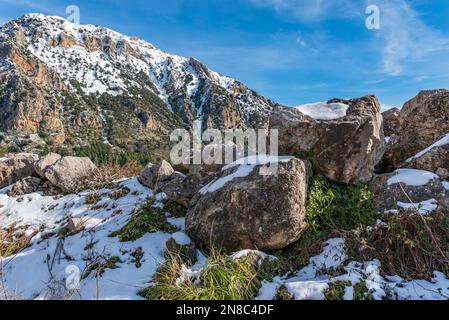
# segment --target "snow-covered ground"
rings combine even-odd
[[[29,230],[41,230],[33,239],[32,246],[15,256],[0,259],[4,281],[11,294],[15,294],[22,298],[44,299],[52,298],[54,286],[70,275],[67,267],[74,266],[84,272],[89,262],[98,257],[119,257],[121,262],[117,264],[118,269],[106,269],[104,275],[98,279],[92,275],[82,280],[75,298],[92,299],[139,299],[137,291],[147,286],[159,265],[164,262],[165,243],[172,235],[159,232],[146,235],[137,241],[126,243],[120,242],[117,238],[109,237],[112,232],[120,229],[126,225],[131,213],[152,195],[151,191],[139,184],[135,178],[120,183],[131,190],[127,196],[114,201],[110,197],[111,190],[101,190],[102,196],[100,202],[94,205],[85,205],[86,193],[61,197],[44,197],[37,193],[18,198],[12,198],[3,193],[0,197],[0,225],[5,228],[18,221],[18,226],[27,226]],[[46,234],[57,231],[66,225],[68,217],[83,218],[86,223],[85,230],[64,240],[54,235],[46,239]],[[142,266],[138,268],[130,261],[134,258],[130,254],[140,247],[143,252]],[[65,286],[60,286],[59,291]]]
[[[148,197],[154,197],[155,202],[154,206],[163,207],[164,194],[155,195],[135,179],[129,179],[119,183],[118,188],[128,188],[131,192],[115,201],[111,195],[113,190],[104,189],[100,190],[101,198],[97,204],[86,204],[87,191],[79,194],[56,197],[48,197],[35,193],[16,198],[7,196],[8,187],[0,191],[0,227],[5,228],[13,225],[26,227],[28,233],[38,232],[33,238],[31,246],[15,256],[0,259],[0,267],[2,279],[10,294],[26,299],[34,299],[67,298],[66,282],[80,271],[84,272],[94,261],[116,257],[118,261],[115,269],[106,269],[100,278],[93,272],[81,280],[79,290],[71,291],[70,297],[76,299],[143,299],[136,293],[149,285],[158,267],[165,261],[164,256],[167,241],[172,238],[181,245],[191,244],[191,240],[184,232],[185,218],[173,218],[167,212],[167,221],[182,230],[172,234],[160,232],[150,233],[133,242],[120,242],[117,237],[111,237],[112,232],[119,230],[127,224],[132,213],[144,203]],[[354,299],[354,286],[361,281],[365,282],[370,294],[376,299],[383,299],[388,296],[400,299],[449,299],[449,281],[443,274],[436,272],[433,281],[406,281],[398,277],[382,277],[379,272],[380,262],[376,260],[362,263],[348,260],[344,239],[337,238],[327,241],[322,253],[310,260],[310,264],[292,276],[277,277],[269,281],[264,282],[257,299],[274,299],[278,289],[283,285],[295,299],[324,299],[324,293],[333,283],[343,281],[351,284],[346,287],[344,299]],[[178,279],[179,283],[188,278],[198,281],[202,270],[208,263],[207,259],[201,252],[197,251],[198,262],[191,268],[183,267]],[[62,239],[56,233],[66,225],[69,217],[82,219],[85,223],[85,229],[79,233]],[[231,255],[234,260],[250,254],[256,254],[262,259],[274,260],[277,258],[255,250],[244,250]],[[138,251],[142,253],[141,265],[137,265],[133,254]],[[381,226],[382,222],[378,221],[377,225]],[[340,272],[335,276],[337,268]]]

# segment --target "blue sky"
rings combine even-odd
[[[197,58],[213,69],[238,79],[257,91],[278,102],[288,105],[294,105],[325,100],[336,97],[348,98],[361,96],[370,93],[376,94],[384,106],[400,106],[419,91],[425,89],[449,87],[449,1],[445,0],[230,0],[196,0],[130,1],[108,0],[90,1],[0,0],[0,23],[16,18],[26,13],[33,12],[64,16],[67,5],[76,5],[80,7],[82,24],[92,23],[105,26],[124,34],[138,36],[169,52]],[[377,5],[380,10],[380,30],[368,30],[365,25],[366,15],[365,10],[368,5]]]

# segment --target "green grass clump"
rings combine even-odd
[[[101,277],[107,269],[116,269],[118,268],[117,264],[122,262],[119,257],[115,256],[106,259],[105,258],[101,258],[97,261],[90,265],[85,272],[83,276],[83,279],[87,278],[92,272],[96,271],[96,276],[100,276]]]
[[[366,185],[354,186],[337,184],[322,176],[316,176],[311,179],[308,194],[308,200],[306,212],[306,216],[307,226],[302,235],[299,241],[280,251],[273,252],[273,254],[279,257],[284,267],[285,272],[298,270],[308,264],[311,257],[317,254],[321,251],[323,242],[327,240],[330,236],[337,236],[360,227],[364,227],[372,225],[376,222],[376,211],[374,205],[373,198]]]
[[[373,300],[373,298],[371,294],[370,294],[366,284],[367,283],[363,281],[358,283],[354,286],[354,300],[360,300],[358,301],[369,300]]]
[[[153,233],[161,231],[161,232],[172,233],[179,231],[179,228],[168,223],[166,217],[167,209],[153,208],[153,200],[149,200],[134,216],[132,216],[128,224],[122,229],[112,233],[110,236],[115,238],[117,235],[122,242],[134,241],[142,237],[147,233]]]
[[[166,262],[157,272],[152,286],[140,291],[140,295],[149,300],[249,300],[254,298],[257,294],[261,286],[259,274],[258,265],[253,257],[247,257],[234,260],[228,256],[215,250],[212,250],[208,266],[204,268],[199,277],[198,283],[193,279],[187,279],[186,281],[177,283],[182,268],[183,260],[180,256],[175,253],[168,251],[166,255]]]
[[[346,288],[351,286],[351,282],[338,281],[333,283],[329,284],[329,288],[324,292],[325,298],[325,300],[343,300],[344,298]]]
[[[292,294],[290,294],[290,293],[285,286],[282,286],[278,289],[275,300],[284,301],[289,301],[294,300],[294,298]]]

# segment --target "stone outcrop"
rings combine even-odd
[[[389,150],[384,157],[385,166],[390,170],[397,168],[403,165],[406,160],[435,143],[442,136],[449,133],[449,90],[440,90],[422,91],[415,97],[406,103],[399,114],[400,128],[397,134],[398,137],[397,141],[389,146]]]
[[[57,99],[48,98],[48,93],[65,89],[63,82],[56,73],[50,70],[41,62],[37,59],[25,55],[22,50],[12,45],[6,44],[0,45],[0,59],[10,59],[16,66],[16,70],[15,68],[0,72],[0,109],[2,113],[0,120],[0,131],[11,131],[30,134],[39,133],[46,136],[49,143],[60,145],[64,143],[66,138],[64,123],[59,114],[59,110],[56,106]]]
[[[49,167],[53,165],[62,158],[60,154],[51,153],[45,156],[34,164],[34,168],[37,174],[42,177],[45,177],[45,172]]]
[[[270,129],[277,129],[279,133],[279,154],[291,154],[310,159],[316,172],[322,174],[339,183],[356,184],[369,181],[372,177],[376,164],[381,160],[384,150],[384,135],[382,129],[382,117],[378,100],[375,96],[367,96],[359,99],[345,100],[332,100],[328,103],[342,103],[349,106],[346,116],[336,120],[322,121],[316,120],[296,110],[289,108],[279,108],[273,112],[269,120]]]
[[[405,166],[409,168],[413,168],[418,169],[425,170],[433,172],[440,172],[449,170],[449,140],[448,143],[431,149],[416,156],[407,160]]]
[[[164,192],[170,200],[186,208],[190,208],[190,203],[199,190],[204,187],[214,179],[215,175],[214,173],[196,172],[198,173],[190,173],[186,175],[179,173],[175,173],[171,176],[169,181],[161,186],[157,191],[160,192]]]

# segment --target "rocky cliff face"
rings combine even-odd
[[[39,133],[49,144],[76,147],[102,140],[115,146],[132,151],[148,151],[161,148],[167,141],[167,133],[176,128],[182,127],[191,128],[194,120],[201,120],[203,129],[209,127],[220,128],[246,127],[263,125],[269,112],[274,104],[237,81],[212,71],[195,59],[171,55],[142,40],[125,36],[99,26],[73,24],[61,18],[30,14],[0,27],[0,110],[4,116],[0,120],[0,131],[19,133]]]

